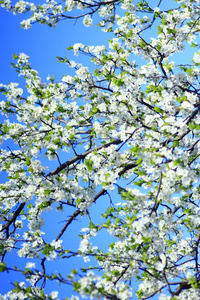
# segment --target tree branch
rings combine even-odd
[[[123,142],[119,139],[97,147],[93,149],[87,151],[83,153],[76,156],[62,164],[57,168],[53,171],[52,171],[48,174],[45,176],[47,177],[58,174],[60,172],[67,167],[71,165],[79,160],[83,159],[89,154],[95,151],[97,151],[103,148],[106,148],[110,146],[111,145],[117,145]]]

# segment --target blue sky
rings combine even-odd
[[[82,20],[80,19],[76,21],[68,20],[59,22],[56,28],[50,28],[45,25],[38,24],[34,24],[32,28],[27,30],[22,29],[20,23],[25,17],[25,15],[15,15],[0,8],[0,27],[1,45],[0,52],[1,56],[0,61],[0,69],[3,71],[0,75],[0,81],[4,83],[10,82],[11,80],[15,80],[19,81],[17,75],[13,70],[10,65],[13,53],[24,53],[30,56],[30,61],[33,68],[39,71],[39,73],[43,80],[46,80],[47,75],[56,75],[56,79],[60,79],[62,75],[69,71],[66,70],[66,65],[60,63],[56,60],[56,56],[69,56],[73,57],[72,52],[67,51],[66,48],[78,42],[88,45],[92,45],[105,44],[107,39],[100,29],[95,27],[87,28],[82,24]]]
[[[92,45],[105,44],[107,40],[99,28],[87,28],[82,24],[82,20],[72,21],[67,20],[59,23],[56,29],[39,24],[35,24],[32,28],[27,30],[21,29],[20,22],[24,19],[24,15],[13,16],[13,14],[6,11],[0,7],[0,34],[1,38],[0,57],[0,82],[4,84],[11,82],[19,82],[22,89],[24,86],[24,81],[22,77],[18,77],[18,73],[11,67],[12,57],[14,53],[18,54],[22,52],[30,56],[30,61],[32,68],[37,70],[43,81],[45,81],[48,75],[55,75],[55,79],[59,81],[63,75],[72,72],[66,65],[58,62],[55,56],[67,57],[70,59],[75,59],[72,52],[65,49],[77,42],[83,43],[87,45]],[[48,216],[44,229],[46,228],[50,229],[50,233],[46,237],[49,242],[56,237],[65,223],[63,221],[67,219],[73,211],[68,208],[68,212],[64,214],[54,213]],[[67,246],[73,250],[76,250],[79,244],[79,239],[75,238],[79,233],[81,228],[87,226],[87,222],[79,218],[68,230],[67,237],[63,237]],[[22,280],[17,273],[13,274],[0,273],[0,294],[3,294],[10,290],[10,282],[14,282],[17,280]],[[63,266],[63,261],[53,263],[52,273],[61,267],[66,269],[66,275],[70,273],[70,270],[84,264],[82,258],[66,260]],[[53,290],[60,290],[59,294],[60,298],[69,297],[73,294],[69,286],[58,287],[57,284],[52,283],[48,288],[49,292]],[[8,260],[11,265],[20,264],[23,268],[26,264],[26,260],[8,255]],[[57,226],[53,227],[51,222],[52,218],[56,219]],[[77,60],[85,61],[83,57],[76,57]],[[3,182],[6,178],[1,177],[0,182]],[[9,142],[7,142],[2,146],[6,147]],[[4,100],[1,94],[0,101]],[[99,210],[98,204],[94,207]]]
[[[84,57],[74,57],[72,52],[65,50],[70,46],[78,42],[88,45],[107,45],[107,42],[111,35],[101,32],[100,28],[95,27],[87,28],[82,24],[81,18],[75,22],[70,20],[63,21],[58,24],[56,29],[39,24],[35,24],[32,28],[27,30],[21,29],[20,22],[24,19],[24,15],[15,16],[11,13],[6,12],[4,9],[0,8],[0,34],[1,38],[0,57],[0,82],[6,84],[12,81],[19,82],[23,89],[24,83],[23,78],[19,77],[10,64],[14,53],[18,54],[22,52],[30,56],[30,61],[32,68],[37,70],[43,81],[45,81],[48,75],[55,75],[55,79],[59,81],[62,75],[72,72],[66,65],[58,62],[55,56],[67,57],[79,61],[84,62]],[[82,227],[87,226],[86,219],[83,223],[78,220],[68,230],[67,239],[66,243],[75,250],[78,245],[78,239],[75,238]],[[61,214],[55,213],[50,215],[45,225],[45,229],[51,226],[51,217],[55,218],[58,225],[56,228],[51,227],[51,234],[55,238],[59,231],[64,225],[63,221],[67,219],[71,212],[70,210],[67,214]],[[7,292],[10,287],[9,281],[17,281],[16,273],[14,277],[9,274],[0,274],[0,279],[1,285],[0,290],[0,294]],[[72,268],[75,268],[77,263],[83,266],[84,265],[81,258],[78,260],[67,260],[63,266],[61,264],[62,269],[66,267],[66,274],[68,274]],[[63,288],[58,287],[60,291],[59,296],[61,297],[71,296],[72,292],[70,287],[67,286]],[[179,58],[176,63],[183,63],[183,59],[190,55],[192,59],[191,52],[184,52],[184,54],[178,54]],[[109,243],[108,235],[106,239],[101,236],[100,243],[105,242],[102,246],[106,248]],[[102,208],[102,203],[97,203],[93,209],[99,212]],[[49,290],[57,289],[57,284],[52,284],[49,288]],[[20,260],[20,264],[25,267],[25,260]],[[105,196],[105,205],[108,205],[109,201]],[[55,271],[59,263],[55,262]],[[4,99],[0,96],[0,102]],[[51,241],[51,236],[49,235],[49,241]],[[16,261],[11,262],[16,264]]]

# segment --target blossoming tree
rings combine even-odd
[[[102,46],[85,46],[77,43],[69,50],[89,56],[93,65],[92,71],[87,67],[63,57],[58,57],[59,62],[67,64],[76,71],[74,76],[66,75],[57,83],[50,77],[43,83],[37,71],[31,68],[28,55],[22,54],[14,55],[16,71],[26,79],[26,97],[16,83],[1,84],[1,91],[5,98],[0,104],[5,121],[0,124],[1,142],[12,141],[12,146],[0,152],[0,165],[7,178],[0,186],[1,211],[0,244],[1,259],[0,271],[18,274],[24,279],[18,280],[6,295],[1,295],[0,299],[59,299],[59,284],[70,285],[82,297],[89,296],[93,299],[159,299],[200,299],[200,263],[199,259],[200,229],[200,143],[200,68],[199,36],[200,26],[200,1],[186,0],[169,1],[170,8],[166,8],[162,1],[125,0],[91,1],[70,0],[58,2],[52,1],[38,5],[20,0],[12,5],[11,1],[3,0],[1,6],[15,14],[25,12],[29,19],[22,21],[22,27],[28,28],[37,22],[54,27],[59,20],[82,18],[85,26],[92,26],[92,14],[99,13],[100,20],[99,25],[105,33],[110,32],[114,35],[109,41],[109,48]],[[63,217],[63,227],[48,243],[43,232],[45,217],[50,210],[64,211],[68,217]],[[64,266],[68,260],[81,256],[88,265],[84,269],[77,266],[68,274],[62,270],[55,273],[47,270],[46,265],[60,260]],[[81,229],[79,247],[74,251],[64,245],[75,221],[87,220],[88,226]],[[17,256],[28,261],[23,270],[19,264],[12,268],[8,262],[10,256]],[[191,48],[181,65],[173,61],[174,56],[187,48]],[[98,238],[99,234],[109,232],[110,245],[105,250]],[[58,282],[58,290],[47,293],[44,285],[49,282]],[[102,203],[104,210],[97,219],[98,211],[93,215],[96,203]],[[137,64],[137,57],[142,57],[143,63]],[[72,295],[71,299],[79,299]]]

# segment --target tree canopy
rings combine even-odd
[[[25,87],[21,88],[17,83],[1,84],[0,89],[4,97],[0,104],[1,112],[4,116],[0,126],[0,140],[4,147],[0,151],[0,169],[6,176],[6,181],[0,185],[0,251],[1,255],[0,272],[15,274],[17,281],[12,284],[7,294],[0,296],[0,300],[51,299],[60,299],[59,292],[62,286],[72,286],[74,291],[69,299],[74,300],[88,296],[92,299],[126,300],[130,299],[191,300],[200,299],[200,179],[200,67],[199,35],[200,27],[200,1],[189,0],[163,1],[133,1],[129,0],[95,1],[68,0],[59,2],[49,1],[40,4],[18,1],[14,4],[9,0],[0,1],[2,7],[14,14],[24,13],[28,18],[20,23],[25,30],[38,23],[54,27],[62,20],[82,18],[86,28],[90,26],[96,13],[99,30],[109,33],[109,46],[88,46],[78,43],[69,48],[76,56],[81,53],[90,58],[90,66],[81,64],[77,57],[72,61],[65,57],[56,58],[74,70],[74,76],[67,74],[58,81],[49,76],[44,83],[37,72],[32,68],[27,55],[23,53],[15,54],[13,67],[25,79]],[[79,233],[80,242],[77,249],[72,249],[67,241],[77,221],[85,221]],[[76,264],[69,274],[61,267],[79,256],[85,263],[85,268]],[[50,227],[44,227],[47,214],[51,214],[51,226],[58,228],[56,236],[52,236]],[[46,286],[50,283],[57,283],[57,289],[47,293]],[[54,222],[55,211],[61,213],[62,223]],[[109,236],[109,245],[105,247],[102,236]],[[26,259],[26,265],[23,269],[19,259]],[[48,266],[58,264],[57,271]],[[182,54],[183,60],[181,64],[177,57]],[[10,257],[17,261],[13,267]]]

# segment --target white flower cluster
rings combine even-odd
[[[0,5],[15,14],[31,10],[32,16],[21,23],[24,28],[30,28],[33,22],[39,22],[54,26],[64,14],[65,10],[83,9],[84,24],[89,27],[93,22],[86,10],[91,7],[99,9],[101,25],[105,31],[112,31],[114,37],[109,40],[108,46],[86,46],[77,42],[72,48],[76,56],[81,52],[92,58],[93,68],[71,61],[67,62],[70,67],[75,69],[74,76],[64,75],[59,83],[49,76],[47,82],[43,83],[36,70],[32,69],[27,54],[13,55],[17,60],[15,68],[26,81],[27,92],[23,92],[17,83],[1,84],[0,88],[6,100],[0,102],[1,112],[4,118],[1,124],[1,143],[11,142],[11,146],[0,150],[0,169],[6,176],[5,182],[0,185],[0,206],[2,262],[0,268],[2,272],[13,269],[3,263],[9,254],[29,259],[24,268],[20,266],[14,271],[22,273],[29,286],[22,282],[14,289],[0,299],[25,299],[29,298],[58,299],[58,291],[46,295],[41,287],[40,281],[57,280],[60,284],[72,281],[74,289],[83,297],[89,296],[96,299],[117,297],[122,300],[151,298],[160,294],[160,299],[167,300],[174,296],[178,299],[199,299],[199,280],[198,276],[199,262],[198,250],[200,231],[200,182],[199,178],[200,152],[199,75],[200,51],[188,53],[187,63],[178,65],[172,59],[175,54],[183,52],[186,44],[196,47],[195,41],[199,28],[199,1],[177,1],[181,6],[168,10],[162,10],[162,5],[152,8],[142,1],[135,3],[125,0],[120,7],[126,12],[120,16],[114,13],[115,4],[99,5],[92,1],[80,2],[69,0],[61,4],[51,0],[39,5],[19,0],[13,7],[10,1],[5,1]],[[73,271],[67,279],[65,273],[49,274],[44,263],[82,255],[85,265],[91,265],[79,272]],[[54,210],[65,212],[67,216],[62,229],[49,241],[42,230],[46,231],[45,213],[53,214]],[[70,226],[81,216],[90,223],[85,225],[80,234],[81,239],[77,250],[72,252],[64,237],[62,244],[61,236],[68,233]],[[147,39],[146,32],[158,23],[158,35]],[[106,245],[97,239],[105,232],[113,242]],[[100,270],[101,276],[91,272],[91,268]],[[53,215],[51,227],[58,225]],[[143,58],[143,63],[137,62],[136,56]],[[93,256],[98,264],[93,266]],[[136,278],[139,282],[133,289]],[[35,260],[40,260],[39,267]]]

